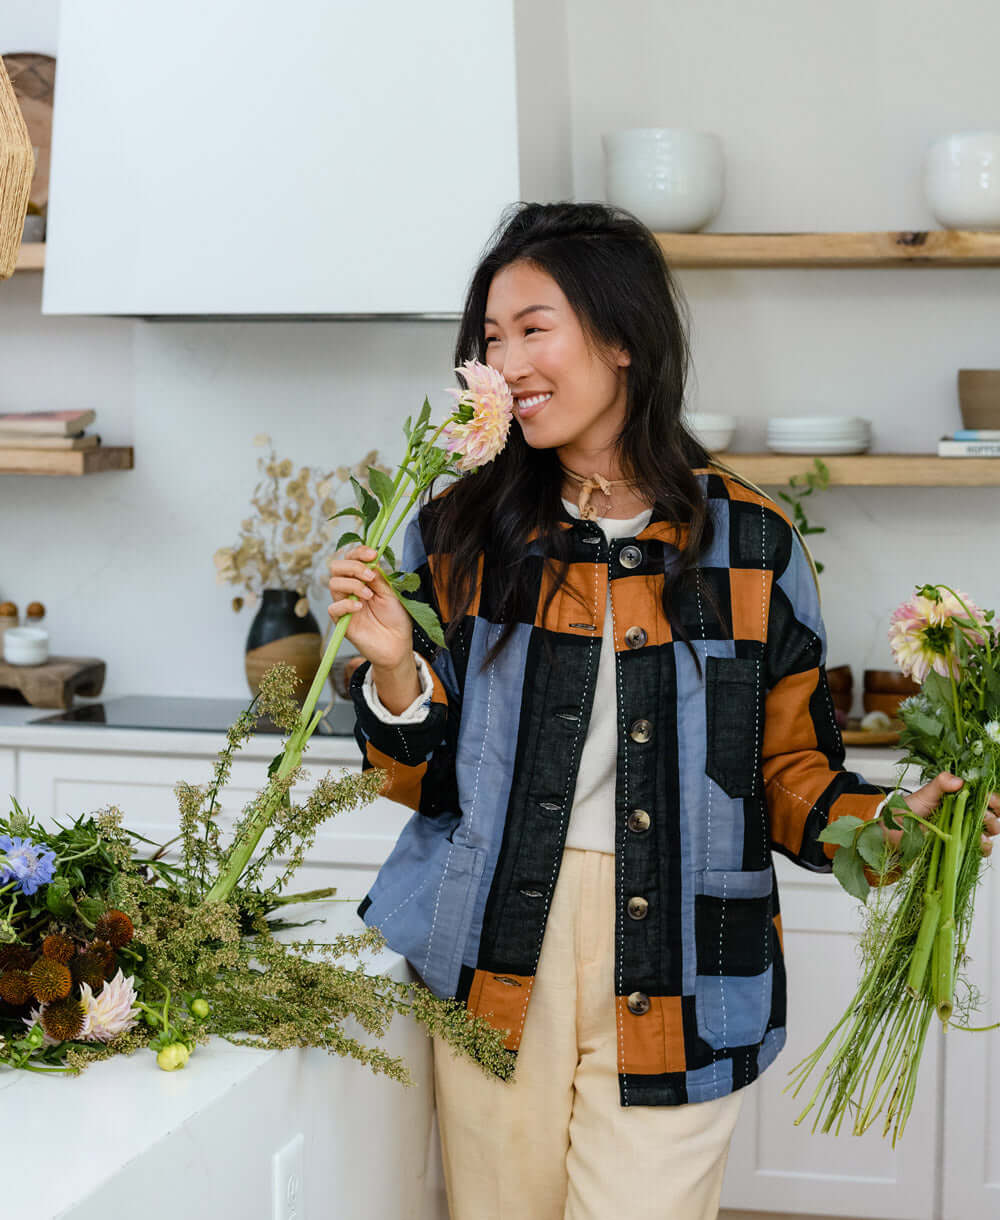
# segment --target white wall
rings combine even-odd
[[[234,538],[255,478],[253,434],[266,430],[294,460],[332,466],[355,461],[374,446],[388,462],[399,455],[400,422],[426,394],[443,411],[454,329],[449,323],[162,323],[40,317],[40,278],[21,274],[0,286],[0,406],[16,409],[96,405],[104,442],[136,444],[136,470],[82,479],[0,478],[0,598],[46,602],[55,650],[108,659],[107,693],[242,695],[242,646],[250,619],[229,609],[232,589],[215,585],[212,552]],[[719,132],[726,147],[729,191],[715,230],[877,229],[933,226],[920,192],[919,161],[927,142],[950,130],[1000,125],[988,58],[1000,35],[1000,18],[973,0],[956,0],[945,17],[929,0],[822,3],[721,1],[708,7],[655,0],[623,0],[612,9],[594,0],[554,0],[533,25],[528,4],[517,6],[521,63],[545,71],[541,42],[566,22],[568,57],[553,59],[554,80],[568,81],[569,109],[522,88],[519,124],[538,161],[526,183],[554,198],[566,194],[567,168],[558,160],[558,130],[572,133],[572,184],[577,198],[602,197],[600,132],[619,125],[691,125]],[[679,274],[693,311],[694,404],[740,416],[739,449],[760,449],[766,416],[818,409],[862,414],[873,420],[878,451],[932,451],[936,437],[958,423],[954,372],[960,367],[1000,367],[996,322],[1000,268],[939,271],[684,271]],[[997,489],[836,489],[810,502],[810,517],[829,530],[813,540],[821,561],[831,664],[888,667],[887,617],[917,582],[944,580],[995,606],[1000,600],[996,563]],[[6,31],[35,18],[42,49],[55,4],[9,0],[0,19],[0,50],[31,49],[19,27],[15,48]]]

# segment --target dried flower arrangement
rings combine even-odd
[[[335,526],[331,520],[341,507],[338,498],[341,488],[353,478],[369,490],[369,467],[388,475],[391,471],[377,462],[378,450],[372,450],[353,467],[340,466],[330,472],[307,466],[296,467],[290,458],[278,458],[269,435],[259,433],[254,439],[255,446],[269,448],[269,455],[259,457],[257,463],[260,478],[250,499],[254,512],[242,521],[236,545],[218,549],[214,556],[218,582],[244,586],[245,596],[233,597],[233,609],[238,612],[245,605],[252,607],[265,589],[273,588],[297,591],[299,598],[294,611],[301,618],[309,612],[309,592],[321,594],[325,587],[323,558],[331,553]]]

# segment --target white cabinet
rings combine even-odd
[[[178,819],[174,785],[181,780],[202,785],[211,781],[213,758],[205,744],[198,753],[181,753],[176,750],[176,733],[132,734],[145,742],[145,749],[20,748],[16,753],[16,770],[9,764],[10,788],[24,807],[45,823],[57,817],[61,822],[112,804],[121,809],[126,825],[162,844],[177,835]],[[293,878],[289,893],[335,885],[341,898],[361,901],[411,811],[382,797],[370,805],[341,814],[322,825],[304,863]],[[227,829],[266,780],[266,758],[237,759],[224,793],[220,823]],[[324,749],[329,758],[308,765],[301,787],[294,789],[300,801],[320,774],[359,770],[359,755],[353,741],[345,740],[342,746]],[[15,751],[0,751],[0,781],[3,777],[4,756]],[[166,858],[177,859],[176,846]],[[116,739],[130,736],[118,732]]]
[[[394,0],[365,5],[351,0],[218,0],[74,1],[61,9],[43,312],[56,314],[221,315],[437,314],[459,312],[471,267],[504,207],[519,197],[513,0],[437,0],[429,6]]]

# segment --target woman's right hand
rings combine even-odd
[[[327,611],[335,623],[346,613],[350,613],[345,637],[377,669],[396,670],[413,653],[413,634],[411,617],[396,596],[382,572],[367,566],[366,562],[374,559],[377,552],[370,547],[358,546],[345,553],[344,558],[331,560],[329,566],[331,574],[329,586],[333,601]]]

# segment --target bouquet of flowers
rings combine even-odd
[[[819,837],[837,845],[833,869],[844,888],[866,903],[870,879],[875,882],[862,936],[863,978],[851,1003],[822,1045],[792,1070],[795,1096],[839,1033],[840,1039],[798,1124],[821,1097],[813,1128],[839,1131],[845,1112],[854,1112],[854,1134],[862,1134],[885,1109],[883,1137],[891,1130],[893,1145],[904,1130],[913,1101],[923,1046],[934,1014],[949,1028],[971,1030],[970,1015],[978,1006],[978,995],[962,974],[972,922],[975,892],[983,870],[982,829],[991,794],[1000,786],[1000,642],[992,610],[984,612],[965,596],[944,585],[924,585],[892,615],[889,638],[898,666],[922,686],[919,693],[900,703],[901,743],[907,753],[901,766],[917,765],[925,783],[946,770],[964,780],[961,790],[945,795],[933,822],[918,815],[897,790],[882,809],[881,822],[894,833],[887,841],[879,824],[848,816],[837,819]],[[893,887],[884,885],[903,874],[905,878]]]
[[[402,983],[338,964],[385,946],[377,929],[334,937],[332,942],[278,939],[276,932],[301,925],[281,921],[281,909],[292,903],[329,898],[333,890],[283,893],[326,817],[375,800],[386,778],[380,769],[324,777],[301,804],[292,799],[303,753],[320,717],[315,705],[349,621],[346,614],[338,621],[304,707],[293,698],[297,678],[290,666],[277,665],[264,675],[260,691],[232,727],[208,785],[179,784],[181,863],[168,863],[162,847],[123,827],[121,812],[111,808],[50,831],[15,804],[0,824],[0,1065],[37,1071],[78,1071],[91,1060],[150,1046],[163,1069],[183,1067],[196,1044],[214,1033],[237,1043],[278,1048],[314,1046],[353,1056],[376,1070],[407,1081],[405,1064],[345,1033],[342,1020],[353,1016],[365,1031],[381,1037],[394,1013],[406,1012],[497,1076],[508,1077],[512,1065],[501,1034],[454,1001],[439,1000],[422,985]],[[371,493],[351,476],[358,506],[335,514],[354,513],[360,525],[338,543],[361,540],[390,562],[389,585],[428,635],[443,644],[442,629],[430,607],[401,595],[417,586],[417,575],[397,570],[389,542],[424,488],[439,474],[464,474],[493,459],[505,443],[513,411],[510,393],[499,373],[470,361],[461,370],[469,388],[458,391],[456,409],[432,435],[427,400],[414,424],[406,420],[407,451],[394,479],[371,467]],[[242,811],[230,841],[224,845],[217,815],[236,751],[254,733],[259,715],[266,715],[289,734],[282,752],[271,762],[265,785]],[[272,884],[263,885],[264,870],[280,859],[285,862]]]

